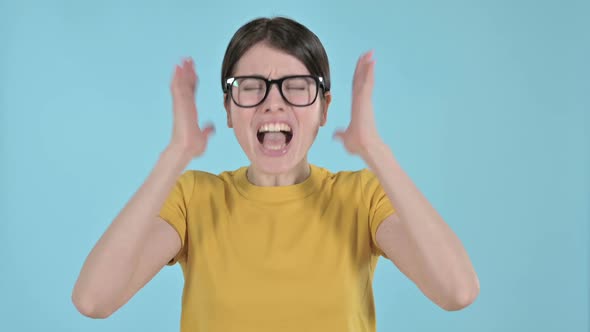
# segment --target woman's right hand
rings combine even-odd
[[[173,131],[170,146],[181,149],[182,153],[185,154],[192,159],[201,155],[205,152],[208,140],[214,131],[213,125],[209,125],[203,128],[199,127],[197,110],[195,98],[196,88],[198,84],[198,77],[195,72],[194,61],[190,58],[183,60],[181,65],[176,65],[172,81],[170,86],[173,102]]]

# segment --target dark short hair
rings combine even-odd
[[[222,90],[225,85],[225,80],[233,75],[237,63],[240,59],[251,47],[260,42],[265,42],[271,47],[285,52],[295,57],[303,63],[311,75],[323,77],[325,82],[326,90],[330,90],[330,75],[328,58],[325,50],[319,38],[310,30],[302,24],[292,19],[284,17],[263,18],[265,17],[252,20],[238,29],[230,41],[226,50],[222,65],[221,76]]]

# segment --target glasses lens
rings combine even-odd
[[[233,81],[232,88],[232,96],[237,104],[246,107],[255,105],[259,103],[264,98],[266,91],[266,84],[264,80],[259,78],[239,78]]]
[[[316,96],[318,89],[316,81],[310,77],[295,77],[286,79],[283,83],[282,89],[284,96],[287,100],[290,103],[297,106],[306,106],[311,104],[314,100]]]

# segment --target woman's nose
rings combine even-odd
[[[272,84],[271,86],[264,104],[265,106],[265,111],[284,110],[285,106],[285,102],[283,99],[282,95],[280,94],[279,87],[277,84]]]

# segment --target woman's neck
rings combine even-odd
[[[276,174],[271,174],[265,173],[252,165],[248,166],[247,175],[248,181],[253,184],[259,186],[286,186],[301,183],[309,177],[311,170],[309,163],[305,159],[293,168],[286,173]]]

